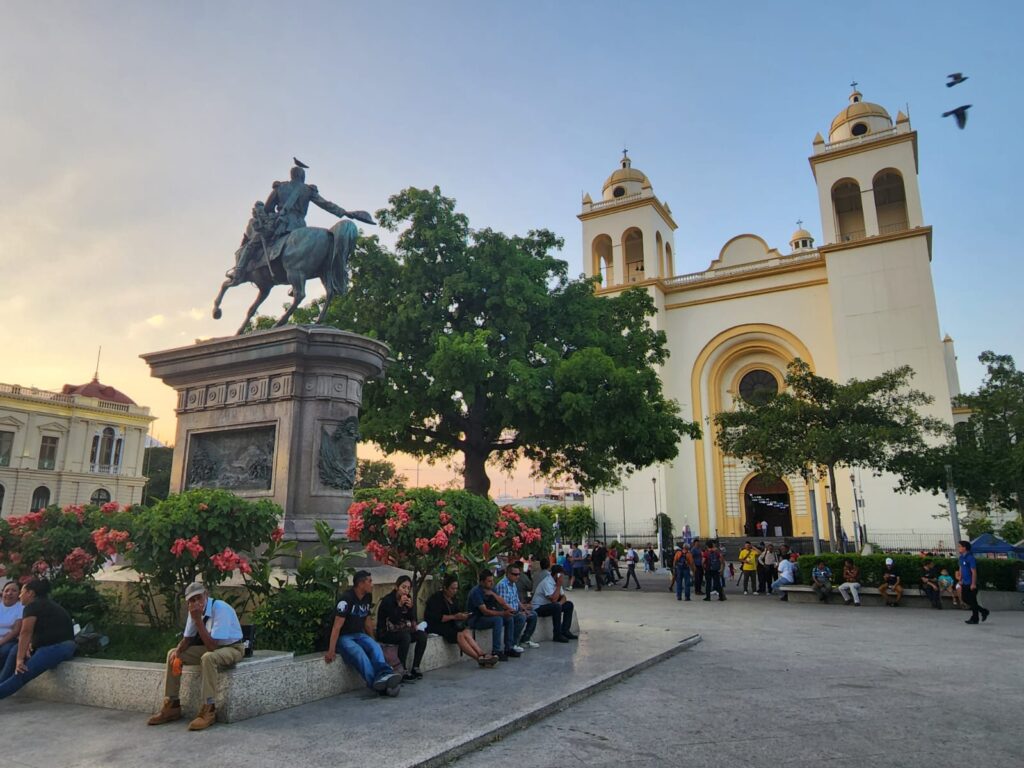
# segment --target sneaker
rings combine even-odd
[[[990,611],[987,609],[982,609],[981,614],[981,621],[984,622],[988,619]]]
[[[522,656],[522,651],[517,650],[514,648],[509,649],[505,650],[504,655],[509,658],[518,658]]]
[[[180,701],[176,704],[172,704],[172,700],[165,697],[161,710],[155,714],[147,721],[147,725],[158,725],[179,720],[182,716]]]
[[[414,683],[417,679],[415,675],[411,672],[406,672],[402,674],[401,678],[403,683]]]
[[[976,625],[980,623],[977,619],[972,619],[965,620],[964,624],[967,624]]]
[[[412,667],[411,672],[412,676],[417,680],[422,679],[424,676],[420,669],[416,667]]]
[[[188,730],[193,731],[204,730],[216,722],[216,712],[214,704],[204,704],[201,708],[197,716],[189,723]]]
[[[373,683],[371,687],[378,692],[384,692],[387,688],[388,682],[392,674],[381,674]]]
[[[400,694],[401,687],[403,680],[403,675],[393,674],[386,678],[386,685],[385,692],[387,696],[395,697]]]
[[[570,631],[571,632],[565,632],[564,631],[563,636],[569,640],[577,640],[579,636],[575,634]]]
[[[743,590],[743,595],[747,595],[748,594],[747,590]]]
[[[522,646],[517,644],[512,647],[512,650],[516,652],[521,655],[521,654],[525,652],[525,648]]]
[[[552,641],[556,643],[569,643],[569,639],[563,636],[559,635],[554,637]]]
[[[540,647],[539,643],[535,642],[531,640],[526,640],[522,643],[528,648],[536,649]]]

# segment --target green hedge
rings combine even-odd
[[[823,554],[819,556],[802,554],[799,559],[799,576],[801,583],[810,585],[812,571],[819,560],[823,560],[833,570],[833,584],[841,584],[843,564],[848,557],[860,568],[860,582],[865,586],[877,587],[881,583],[886,558],[891,557],[902,584],[906,587],[919,587],[924,557],[917,555],[891,554],[881,554],[864,556],[835,554]],[[1021,568],[1021,562],[1012,560],[997,560],[978,557],[977,561],[979,578],[983,590],[1012,591],[1016,590],[1018,574]],[[939,569],[946,568],[953,577],[959,566],[956,558],[940,557],[930,558]]]
[[[253,620],[257,628],[255,646],[260,649],[290,651],[297,655],[312,653],[326,616],[334,609],[335,599],[332,593],[325,591],[310,591],[302,592],[290,587],[272,593],[264,603],[253,612]]]

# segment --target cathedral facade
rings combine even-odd
[[[638,286],[652,294],[657,310],[651,324],[666,333],[671,356],[661,370],[665,393],[681,405],[683,416],[701,423],[703,440],[683,440],[673,463],[650,468],[628,479],[625,491],[599,492],[591,499],[599,525],[604,522],[610,535],[649,530],[656,509],[672,516],[677,532],[687,525],[700,536],[752,536],[758,523],[768,522],[771,535],[811,536],[813,515],[817,515],[822,538],[829,534],[828,489],[821,481],[812,490],[798,475],[772,481],[717,448],[709,419],[739,402],[780,390],[788,363],[798,356],[817,374],[840,381],[871,377],[905,364],[916,372],[911,385],[935,398],[927,413],[950,423],[954,417],[952,399],[959,391],[952,340],[941,337],[931,271],[932,229],[924,219],[918,184],[917,134],[902,111],[895,118],[855,90],[831,124],[827,139],[815,135],[809,160],[820,206],[820,243],[807,229],[797,228],[785,250],[773,248],[756,234],[740,234],[728,241],[703,272],[676,274],[675,224],[669,205],[658,198],[649,179],[625,157],[604,183],[600,201],[584,195],[581,214],[585,273],[601,279],[599,294],[611,295]],[[897,494],[894,477],[840,468],[836,480],[844,532],[852,540],[858,523],[871,532],[912,532],[950,536],[948,520],[937,519],[943,499],[927,494]]]

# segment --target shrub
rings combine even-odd
[[[886,558],[891,557],[902,584],[906,587],[919,587],[924,557],[917,555],[887,554],[869,555],[846,555],[829,553],[820,555],[802,555],[799,559],[799,576],[802,583],[810,585],[811,581],[811,572],[819,560],[824,560],[833,573],[833,584],[839,584],[842,580],[843,561],[848,557],[860,568],[860,582],[865,586],[875,587],[881,584]],[[1016,589],[1017,574],[1021,567],[1021,561],[991,559],[977,557],[979,579],[982,589],[1012,591]],[[959,567],[957,559],[946,557],[930,557],[937,568],[947,568],[950,575],[954,575]]]
[[[192,581],[201,581],[209,588],[215,587],[237,570],[245,577],[254,574],[253,560],[257,551],[270,546],[272,557],[280,553],[276,545],[283,534],[277,523],[283,511],[270,501],[247,501],[225,490],[191,490],[171,497],[151,507],[139,510],[134,517],[129,561],[140,577],[136,590],[143,611],[153,627],[180,625],[184,590]]]
[[[342,590],[348,583],[355,570],[351,565],[352,558],[350,550],[343,546],[343,540],[335,537],[335,531],[325,521],[317,520],[314,525],[323,552],[316,554],[302,552],[295,569],[296,588],[302,592],[324,592],[333,596],[337,601]]]
[[[483,543],[494,530],[497,517],[497,507],[492,501],[465,491],[439,491],[428,487],[404,491],[387,489],[357,490],[354,503],[349,507],[349,540],[359,541],[370,555],[379,562],[412,571],[414,600],[425,577],[441,572],[443,566],[458,558],[459,544]]]
[[[84,627],[88,624],[94,624],[98,630],[105,626],[111,607],[110,600],[98,590],[92,580],[77,582],[66,581],[55,584],[51,590],[50,597],[53,601],[62,606],[79,625]]]
[[[321,590],[301,591],[291,586],[272,593],[263,604],[254,610],[253,619],[257,628],[256,645],[263,649],[290,651],[298,655],[314,652],[325,618],[333,612],[335,601],[334,594]]]

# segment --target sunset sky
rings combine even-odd
[[[286,178],[293,154],[311,166],[306,179],[343,207],[377,210],[403,187],[438,185],[458,202],[474,226],[519,233],[544,226],[563,236],[571,274],[582,272],[578,214],[582,191],[595,195],[625,146],[678,221],[676,270],[703,271],[731,236],[749,231],[784,249],[797,219],[820,237],[815,185],[807,161],[813,138],[846,103],[851,83],[893,113],[908,109],[920,143],[920,181],[925,221],[934,226],[933,268],[942,330],[956,339],[963,388],[976,388],[983,372],[976,359],[985,348],[1012,355],[1024,365],[1019,299],[1024,273],[1016,223],[1020,160],[1015,132],[1024,122],[1019,86],[1021,3],[884,2],[834,3],[545,2],[499,3],[6,2],[0,9],[0,338],[0,381],[50,389],[91,379],[101,344],[100,378],[153,409],[155,437],[173,438],[173,392],[150,376],[139,354],[233,332],[256,291],[250,285],[229,292],[221,322],[210,319],[211,301],[236,248],[253,201],[267,197],[272,180]],[[524,472],[506,483],[495,470],[493,492],[527,493],[535,488]],[[942,111],[972,103],[967,129],[960,132]],[[444,482],[449,473],[421,466],[421,482]],[[971,79],[954,89],[944,87],[945,75],[959,70]],[[264,306],[275,313],[287,298],[279,287]],[[412,480],[417,462],[400,456],[395,462]],[[314,208],[309,223],[328,226],[333,218]]]

